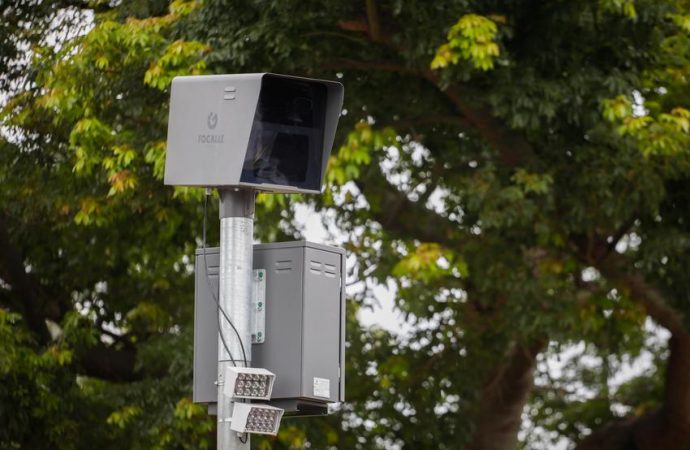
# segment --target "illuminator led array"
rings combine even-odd
[[[229,367],[226,372],[225,377],[224,394],[235,398],[254,399],[261,399],[266,400],[270,399],[275,377],[273,373],[265,369],[246,367]]]
[[[278,431],[283,413],[283,409],[261,404],[235,403],[231,423],[231,429],[241,433],[248,433],[276,435]]]

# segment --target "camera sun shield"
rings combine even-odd
[[[257,74],[219,75],[176,77],[172,84],[165,173],[165,184],[188,186],[247,187],[263,191],[316,193],[320,192],[343,101],[343,85],[336,82],[264,73]]]

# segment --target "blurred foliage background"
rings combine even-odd
[[[3,0],[0,4],[0,93],[0,448],[214,448],[214,423],[203,407],[191,403],[193,287],[191,258],[201,239],[203,191],[162,186],[170,82],[177,75],[267,71],[340,80],[346,87],[345,104],[322,196],[259,196],[256,237],[265,242],[298,238],[303,231],[293,215],[300,207],[315,211],[352,256],[348,302],[347,401],[331,417],[285,421],[277,438],[253,438],[254,448],[445,449],[577,448],[582,449],[690,449],[690,104],[690,3],[685,0],[453,0],[432,2],[417,0],[117,0]],[[375,288],[388,285],[407,324],[404,333],[360,324],[359,312],[376,304]],[[211,225],[210,242],[218,241],[217,225]]]

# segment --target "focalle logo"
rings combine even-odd
[[[216,113],[215,112],[211,112],[207,118],[207,122],[209,129],[214,129],[216,126],[218,121],[218,117]]]
[[[223,143],[224,135],[222,134],[198,134],[198,142],[204,144],[216,144]],[[218,116],[216,112],[210,112],[207,118],[207,123],[209,130],[214,130],[218,123]]]

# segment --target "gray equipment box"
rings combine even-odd
[[[289,192],[320,193],[343,102],[343,85],[337,82],[265,73],[252,74],[212,75],[175,77],[172,81],[164,181],[166,185],[233,187],[243,187],[272,192]]]
[[[253,268],[265,270],[265,336],[263,342],[252,344],[252,366],[268,369],[277,375],[270,404],[285,409],[286,414],[299,415],[327,414],[327,404],[344,401],[345,311],[344,283],[345,277],[345,253],[343,249],[302,241],[254,245]],[[196,403],[216,404],[217,399],[216,377],[217,367],[218,321],[217,306],[209,289],[205,266],[208,266],[210,283],[217,297],[219,256],[218,248],[207,248],[205,265],[202,248],[196,251],[195,276],[194,378],[193,399]]]

